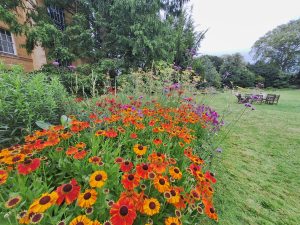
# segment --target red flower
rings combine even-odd
[[[133,167],[133,163],[126,160],[127,161],[125,161],[120,164],[120,168],[122,172],[127,172],[131,171],[131,170]]]
[[[155,145],[159,145],[162,144],[162,140],[157,138],[158,139],[154,139],[153,142]]]
[[[18,164],[18,169],[17,167],[19,174],[26,175],[34,171],[39,168],[40,164],[40,159],[38,158],[34,159],[26,159],[23,164]]]
[[[79,160],[83,159],[86,155],[87,153],[87,151],[83,150],[81,151],[80,151],[74,154],[73,158]]]
[[[105,133],[105,136],[109,138],[113,138],[117,137],[118,134],[115,130],[111,129],[109,131],[108,129]]]
[[[216,183],[217,180],[216,179],[214,176],[214,174],[208,171],[205,173],[205,177],[213,183]]]
[[[148,177],[148,173],[152,171],[152,166],[149,165],[151,164],[142,163],[140,165],[139,163],[136,167],[136,172],[138,176],[144,179],[147,179]]]
[[[138,137],[136,133],[132,133],[131,135],[130,133],[130,138],[135,139]]]
[[[72,179],[70,183],[59,186],[56,191],[58,195],[58,198],[56,202],[60,206],[65,199],[66,204],[68,205],[75,201],[79,195],[80,193],[80,187],[75,179]]]
[[[134,206],[129,200],[125,199],[122,199],[113,205],[110,211],[111,217],[111,221],[113,225],[132,225],[136,217],[136,213],[134,207]]]
[[[122,178],[122,183],[124,187],[125,188],[129,190],[132,190],[139,185],[140,181],[140,179],[137,175],[133,174],[124,174]]]

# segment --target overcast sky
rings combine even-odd
[[[204,39],[200,48],[200,53],[206,54],[223,55],[221,54],[240,52],[248,52],[256,40],[270,30],[281,24],[286,23],[291,20],[300,18],[300,0],[191,0],[191,4],[193,5],[193,17],[198,30],[209,28],[205,39]]]

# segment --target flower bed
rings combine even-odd
[[[12,224],[32,224],[36,223],[45,224],[97,225],[164,224],[168,225],[189,224],[195,224],[200,221],[206,216],[215,220],[219,220],[213,204],[213,184],[217,181],[213,173],[207,169],[205,158],[201,158],[201,148],[198,144],[205,141],[205,137],[211,130],[215,130],[218,125],[217,114],[205,107],[197,108],[188,100],[175,107],[162,105],[155,101],[144,102],[140,99],[134,99],[130,96],[128,104],[122,104],[113,99],[100,100],[96,105],[98,109],[89,115],[89,121],[79,121],[74,116],[70,116],[70,120],[64,120],[62,125],[51,126],[46,130],[38,130],[31,135],[25,137],[25,144],[0,150],[0,172],[1,204],[5,204],[6,209],[1,209],[1,214]]]

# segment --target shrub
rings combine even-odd
[[[21,134],[25,134],[32,131],[35,127],[35,121],[47,119],[46,120],[54,123],[57,122],[60,115],[65,113],[65,103],[67,100],[67,94],[64,88],[60,83],[58,79],[54,77],[49,80],[43,73],[39,73],[30,75],[23,72],[22,68],[18,67],[14,67],[9,70],[4,67],[4,65],[0,65],[0,72],[0,132],[0,145],[6,145],[10,143],[19,143]]]

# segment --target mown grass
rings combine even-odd
[[[214,165],[216,169],[218,182],[216,188],[215,204],[218,208],[219,216],[219,224],[278,224],[295,225],[300,223],[300,178],[299,174],[300,170],[300,90],[281,90],[274,92],[281,95],[278,105],[255,105],[256,110],[248,113],[241,118],[229,135],[221,144],[223,151]],[[236,98],[229,92],[208,97],[206,101],[208,105],[212,106],[220,112],[225,112],[225,120],[229,122],[235,120],[244,106],[236,103]]]

